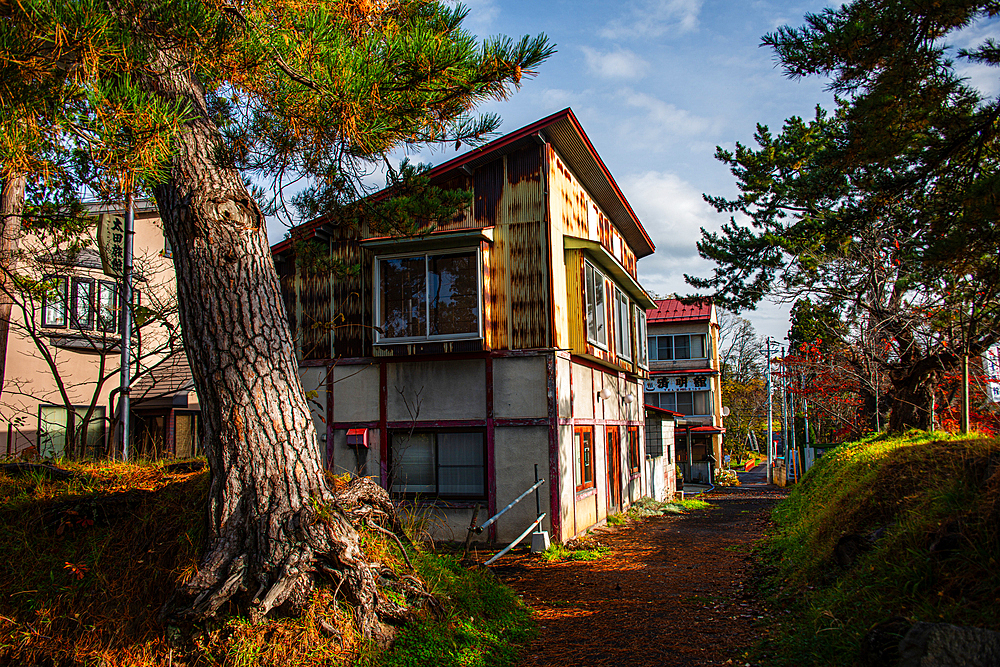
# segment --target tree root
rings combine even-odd
[[[395,540],[411,573],[414,569],[402,540],[410,541],[404,533],[400,538],[401,525],[386,491],[367,478],[356,478],[339,490],[331,503],[307,505],[278,517],[272,512],[225,526],[208,546],[197,574],[187,583],[178,587],[160,612],[160,621],[170,626],[190,627],[215,616],[224,605],[233,602],[255,622],[272,613],[297,616],[306,610],[314,587],[322,577],[335,583],[334,600],[340,595],[354,608],[358,629],[363,637],[385,645],[396,634],[391,628],[413,619],[420,609],[429,608],[435,614],[440,606],[418,577],[408,574],[401,577],[381,564],[368,561],[360,547],[360,537],[354,525],[364,525]],[[381,589],[393,590],[416,603],[405,606],[390,600]],[[391,529],[379,524],[381,520],[391,525]]]

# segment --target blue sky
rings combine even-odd
[[[683,273],[709,275],[711,264],[699,258],[695,245],[702,227],[717,229],[726,219],[703,201],[702,194],[736,195],[735,182],[725,166],[714,159],[715,147],[751,142],[756,123],[761,122],[777,129],[789,115],[811,115],[816,103],[831,107],[832,99],[821,80],[788,80],[776,66],[771,50],[759,46],[762,35],[784,24],[800,26],[804,13],[821,11],[828,3],[713,0],[625,0],[614,2],[584,0],[465,0],[470,12],[465,25],[481,37],[503,34],[513,37],[544,32],[559,50],[510,100],[485,105],[481,110],[499,113],[504,122],[500,132],[509,132],[568,106],[572,108],[656,245],[656,253],[638,262],[640,281],[646,289],[660,295],[692,292],[683,279]],[[787,307],[764,304],[755,312],[746,314],[760,333],[782,338],[788,333]],[[410,159],[436,164],[451,156],[453,152],[424,149]]]

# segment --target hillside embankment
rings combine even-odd
[[[1000,567],[1000,439],[960,438],[942,433],[912,432],[900,437],[876,436],[829,451],[773,512],[774,528],[756,552],[758,586],[774,605],[791,611],[756,650],[756,662],[771,665],[898,665],[898,643],[915,623],[941,623],[1000,630]]]

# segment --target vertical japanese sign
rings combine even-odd
[[[987,384],[987,394],[989,399],[994,402],[1000,402],[1000,347],[994,347],[987,350],[983,356],[982,360],[984,373]]]
[[[102,214],[98,221],[98,244],[104,273],[110,277],[122,278],[124,271],[125,237],[124,223],[123,218],[109,214]]]

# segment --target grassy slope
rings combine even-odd
[[[0,664],[103,665],[107,667],[167,664],[171,654],[155,616],[177,582],[194,573],[202,537],[207,473],[168,474],[159,465],[64,464],[86,475],[81,480],[57,482],[38,477],[8,477],[0,472],[0,605]],[[422,665],[467,666],[516,664],[518,649],[535,632],[530,613],[511,592],[487,573],[465,571],[451,558],[421,551],[409,553],[419,576],[428,583],[442,606],[402,631],[396,647],[389,653],[363,644],[354,636],[350,610],[331,603],[333,590],[321,587],[304,618],[266,621],[255,626],[237,615],[209,624],[199,642],[200,652],[191,664],[234,665]],[[363,547],[370,557],[405,575],[407,570],[395,543],[375,532],[363,534]],[[110,497],[128,499],[108,510],[122,515],[111,519],[106,511],[94,511],[94,501]]]
[[[776,529],[761,548],[760,558],[771,565],[765,582],[777,602],[792,612],[761,649],[764,663],[777,665],[850,665],[856,660],[861,639],[872,626],[893,617],[1000,629],[1000,609],[995,602],[1000,591],[1000,502],[1000,439],[956,439],[946,434],[914,432],[895,439],[882,436],[843,445],[827,453],[774,512]],[[838,566],[833,552],[839,539],[848,534],[857,534],[872,544],[849,569]]]

